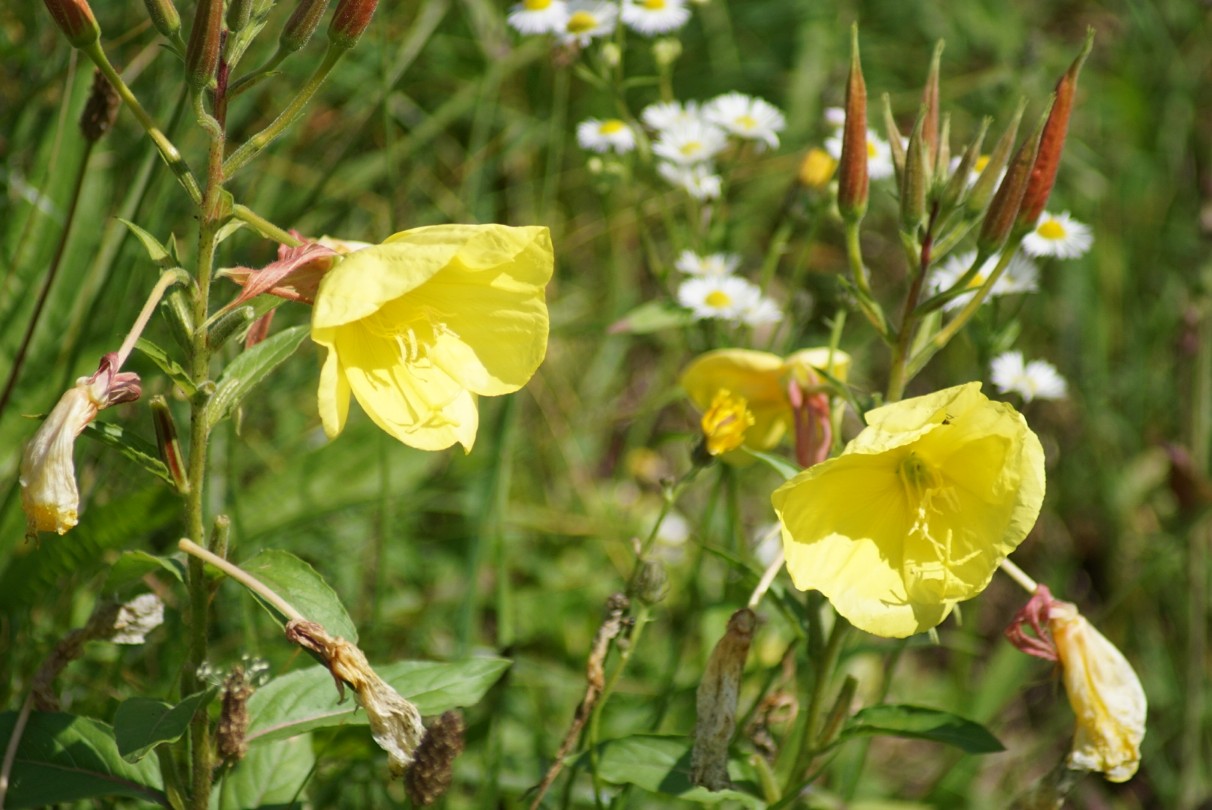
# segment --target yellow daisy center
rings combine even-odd
[[[731,298],[726,292],[717,289],[708,294],[704,299],[707,304],[714,308],[724,308],[728,306],[733,302]]]
[[[569,33],[576,34],[582,34],[591,31],[598,26],[598,19],[590,12],[581,10],[574,13],[570,16],[567,22],[566,28]]]
[[[746,114],[737,117],[735,120],[735,124],[739,127],[748,130],[756,128],[758,124],[756,120],[751,116]]]
[[[647,10],[654,11],[663,10],[666,6],[666,0],[643,0],[642,6]]]
[[[540,11],[550,7],[552,0],[524,0],[523,5],[526,10],[531,11]]]
[[[702,142],[696,140],[694,141],[689,141],[681,146],[680,149],[681,154],[690,157],[700,153],[704,149]]]
[[[973,166],[973,172],[980,173],[984,171],[990,160],[991,155],[982,155],[978,157]]]
[[[866,144],[867,148],[868,157],[869,159],[877,157],[877,151],[875,143],[871,140],[867,140]]]
[[[1049,240],[1058,240],[1062,239],[1067,235],[1063,224],[1054,219],[1049,219],[1041,223],[1037,228],[1037,233],[1042,237]]]
[[[599,133],[603,135],[612,135],[620,132],[624,130],[626,126],[623,121],[616,119],[609,119],[601,123],[599,127]]]
[[[969,289],[979,289],[985,282],[985,277],[978,272],[967,285]]]

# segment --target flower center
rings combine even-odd
[[[663,10],[666,6],[666,0],[643,0],[642,6],[647,10],[654,11]]]
[[[583,34],[591,31],[598,26],[598,19],[590,12],[581,10],[576,12],[571,15],[567,22],[566,28],[569,33],[576,34]]]
[[[904,487],[914,501],[919,501],[930,490],[937,488],[941,482],[937,472],[934,468],[914,452],[910,452],[901,462],[898,470],[898,474]]]
[[[1039,225],[1036,232],[1043,238],[1051,240],[1058,240],[1062,239],[1067,235],[1063,224],[1054,219],[1048,219]]]
[[[710,306],[714,308],[721,309],[732,305],[732,298],[726,292],[717,289],[708,294],[705,298],[705,302]]]
[[[758,125],[756,120],[752,116],[745,114],[734,119],[734,123],[740,128],[747,130],[755,129]]]
[[[626,125],[621,120],[615,119],[609,119],[601,123],[599,127],[599,133],[603,135],[612,135],[620,132],[624,130]]]
[[[524,0],[523,5],[526,10],[531,11],[540,11],[548,8],[551,4],[552,0]]]
[[[703,145],[701,141],[696,140],[692,141],[689,141],[680,147],[680,151],[684,156],[691,157],[698,154],[703,151]]]
[[[868,157],[869,159],[877,157],[877,151],[875,143],[870,139],[866,141]]]

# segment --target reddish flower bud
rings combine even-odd
[[[861,67],[857,33],[857,26],[853,26],[851,60],[845,107],[846,114],[843,132],[843,142],[839,165],[838,207],[843,217],[847,222],[856,222],[862,219],[867,208],[869,183],[868,170],[867,93]]]
[[[329,38],[333,45],[346,49],[352,48],[368,26],[379,0],[340,0],[331,20],[329,30]]]
[[[1027,187],[1030,181],[1044,125],[1043,120],[1033,134],[1021,145],[1010,164],[1004,178],[986,212],[977,241],[978,251],[987,256],[1000,251],[1005,244],[1017,219]]]
[[[222,35],[224,7],[223,0],[199,0],[190,34],[186,56],[186,76],[188,84],[196,91],[208,85],[215,76],[218,65]]]
[[[293,52],[302,48],[310,39],[318,27],[319,23],[327,8],[329,0],[301,0],[284,27],[280,36],[279,43],[282,51]]]
[[[83,48],[97,41],[100,36],[100,30],[87,0],[44,0],[47,9],[74,48]]]
[[[1055,180],[1071,114],[1078,77],[1083,64],[1092,49],[1094,34],[1093,30],[1089,28],[1083,48],[1068,70],[1056,84],[1055,100],[1044,128],[1038,153],[1031,172],[1030,183],[1026,192],[1018,220],[1019,227],[1030,228],[1034,227],[1045,207]]]
[[[936,164],[940,140],[939,135],[940,105],[939,76],[940,62],[944,44],[941,40],[936,44],[932,57],[929,74],[923,90],[922,103],[924,110],[922,117],[922,139],[926,147],[925,152],[927,169],[932,173]]]

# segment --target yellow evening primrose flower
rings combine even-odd
[[[544,290],[552,274],[554,261],[549,232],[545,227],[513,227],[491,224],[430,226],[397,233],[383,243],[349,252],[325,275],[316,294],[311,331],[312,340],[328,349],[319,384],[319,410],[326,434],[333,438],[345,427],[351,392],[376,425],[407,445],[426,450],[442,450],[457,442],[470,452],[478,426],[477,397],[514,393],[531,378],[545,356],[549,323]]]
[[[714,398],[711,405],[701,418],[700,423],[708,453],[712,456],[717,456],[740,447],[743,443],[746,431],[754,423],[754,417],[748,410],[746,400],[733,394],[725,389],[720,389]]]
[[[1075,736],[1067,764],[1071,769],[1102,772],[1108,781],[1124,783],[1134,775],[1140,763],[1140,745],[1144,737],[1147,703],[1144,690],[1134,670],[1119,650],[1085,619],[1071,603],[1056,601],[1050,605],[1048,624],[1063,671],[1064,686],[1077,721]]]
[[[958,602],[974,597],[986,587],[998,565],[1025,537],[1036,521],[1045,492],[1044,458],[1041,444],[1022,416],[1008,404],[989,401],[975,382],[880,407],[865,414],[868,426],[849,443],[841,455],[805,470],[776,490],[771,499],[782,526],[786,566],[797,589],[822,591],[842,616],[861,629],[883,637],[904,637],[936,627]]]
[[[831,358],[829,348],[814,348],[799,351],[785,358],[766,352],[743,349],[724,349],[708,352],[695,359],[682,374],[679,382],[698,410],[705,413],[710,409],[719,391],[726,390],[744,400],[754,422],[744,433],[744,446],[763,451],[773,448],[793,428],[795,416],[788,395],[788,385],[794,380],[806,386],[815,375],[813,369],[823,370],[840,381],[845,381],[850,365],[850,356],[839,350],[833,350]]]

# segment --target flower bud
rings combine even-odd
[[[222,347],[231,337],[247,328],[255,318],[255,309],[249,305],[244,305],[229,310],[217,316],[207,332],[207,341],[210,348],[216,350]]]
[[[681,55],[683,51],[683,46],[679,39],[672,37],[657,39],[653,44],[652,49],[653,57],[656,64],[661,67],[667,67],[673,64]]]
[[[634,595],[645,603],[651,605],[661,602],[668,593],[668,576],[664,564],[658,560],[645,559],[640,562],[632,588]]]
[[[218,65],[222,35],[224,5],[222,0],[199,0],[190,33],[185,62],[187,83],[196,91],[206,87],[215,77]]]
[[[179,14],[172,0],[144,0],[147,11],[154,28],[163,36],[170,40],[175,40],[181,30],[181,22]]]
[[[969,187],[969,177],[980,156],[980,152],[991,118],[985,117],[976,136],[965,151],[952,175],[946,184],[940,202],[940,209],[945,212],[962,200]],[[944,169],[946,164],[940,163]]]
[[[184,494],[190,492],[190,485],[186,464],[182,454],[174,419],[166,401],[162,395],[155,395],[149,399],[160,456],[167,468],[179,493]]]
[[[318,27],[319,23],[327,8],[329,0],[301,0],[282,30],[279,40],[279,46],[282,51],[290,53],[298,50],[305,46]]]
[[[348,49],[353,47],[366,29],[377,6],[379,0],[340,0],[331,20],[329,30],[329,39],[332,44],[343,49]]]
[[[800,165],[798,172],[798,178],[802,185],[810,189],[820,189],[825,187],[832,178],[837,166],[837,161],[823,149],[813,148],[808,151]]]
[[[986,256],[999,252],[1005,244],[1016,221],[1031,174],[1044,124],[1042,119],[1032,136],[1023,142],[1009,166],[1005,176],[987,210],[977,240],[978,251]]]
[[[846,116],[843,128],[843,139],[839,170],[838,206],[844,220],[850,223],[858,222],[864,215],[867,207],[869,179],[868,173],[867,94],[861,67],[856,24],[852,28],[851,59],[845,106]]]
[[[86,140],[95,142],[111,129],[117,116],[121,101],[117,92],[100,70],[95,70],[92,87],[80,120],[80,128]]]
[[[968,195],[968,211],[975,216],[983,213],[993,194],[999,179],[1011,155],[1021,119],[1025,109],[1025,100],[1020,102],[1011,123],[996,144],[982,172]]]
[[[696,718],[695,737],[691,763],[691,782],[713,791],[732,788],[727,769],[728,748],[736,725],[736,714],[741,678],[756,624],[756,615],[748,608],[741,608],[730,617],[725,634],[714,647],[696,694]]]
[[[44,0],[46,6],[58,27],[62,30],[71,45],[76,48],[83,48],[97,42],[100,37],[100,29],[87,0]]]
[[[606,42],[601,46],[600,53],[603,63],[609,67],[613,68],[618,67],[622,59],[622,52],[618,45],[612,42]]]
[[[922,102],[922,131],[927,173],[933,174],[936,164],[940,140],[940,108],[939,75],[941,56],[945,44],[941,40],[936,44],[932,57],[928,77],[923,90]]]
[[[241,31],[247,24],[250,18],[253,4],[252,0],[229,0],[226,17],[226,26],[231,33],[235,33]]]
[[[1078,77],[1083,64],[1092,49],[1094,34],[1093,29],[1089,29],[1082,50],[1056,86],[1054,101],[1044,128],[1039,148],[1018,218],[1019,227],[1028,230],[1034,227],[1044,210],[1055,180],[1071,114]]]
[[[927,110],[923,107],[912,132],[906,150],[905,168],[901,179],[900,200],[901,227],[903,232],[915,236],[919,227],[923,224],[926,212],[926,195],[929,184],[929,165],[928,146],[925,136]]]

